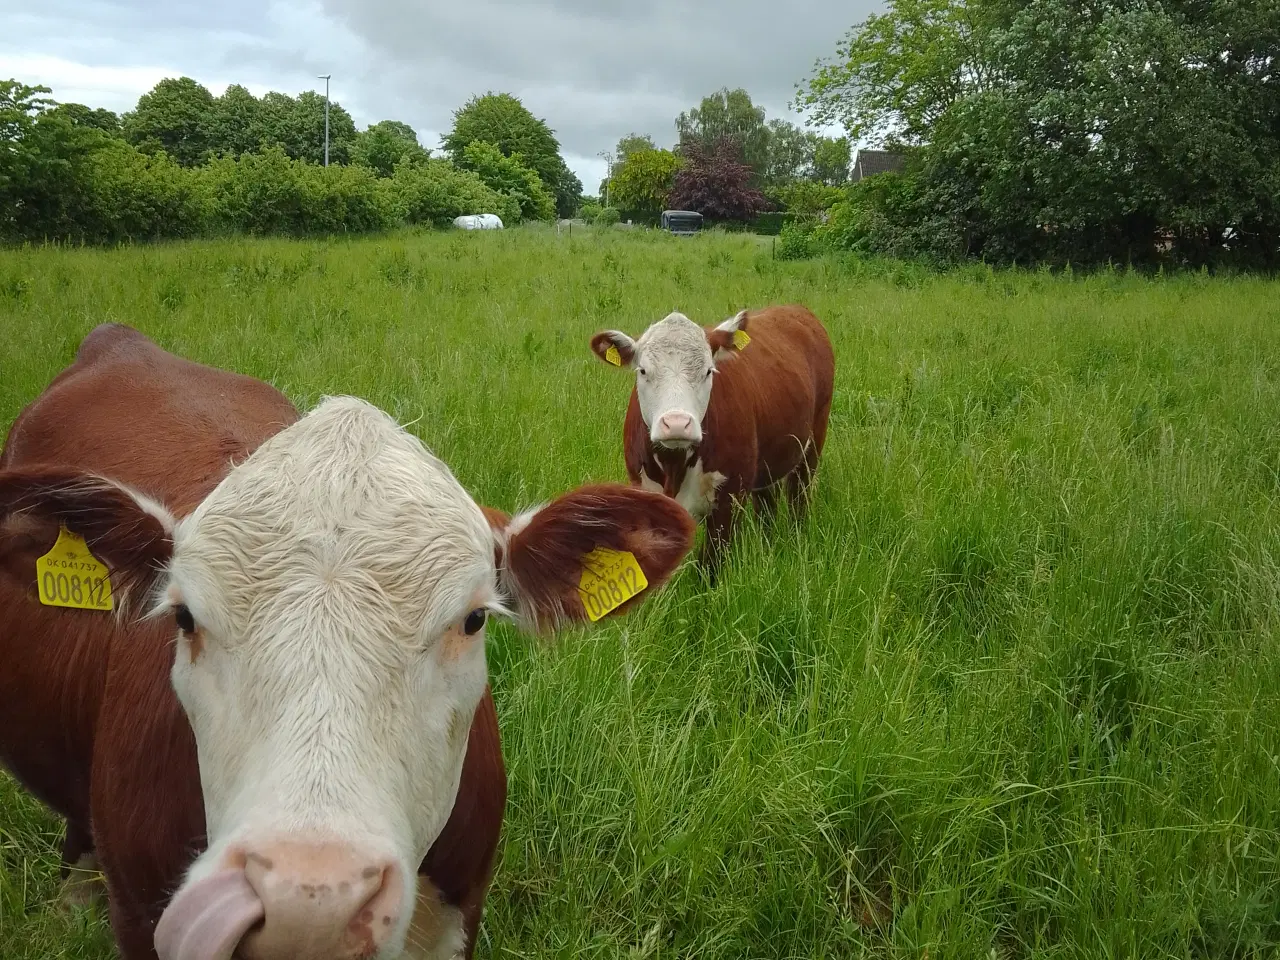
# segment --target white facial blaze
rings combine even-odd
[[[486,681],[483,632],[466,637],[461,625],[470,610],[495,603],[493,537],[481,511],[444,465],[382,412],[358,399],[331,399],[268,441],[224,480],[192,515],[178,522],[168,593],[189,607],[198,632],[177,644],[172,681],[196,734],[210,848],[191,873],[194,879],[214,868],[225,849],[293,833],[351,842],[396,860],[409,878],[443,827],[455,797],[470,725]],[[413,884],[405,884],[402,925],[412,916]]]
[[[700,442],[702,422],[711,396],[713,361],[704,330],[681,313],[672,313],[652,326],[636,342],[636,352],[632,365],[636,372],[638,400],[642,416],[654,442],[662,442],[672,436],[685,442]]]

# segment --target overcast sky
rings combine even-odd
[[[333,73],[331,95],[352,113],[358,125],[394,118],[413,125],[424,145],[436,149],[440,134],[450,128],[452,112],[472,95],[490,90],[515,93],[557,132],[567,162],[593,194],[605,170],[597,154],[629,132],[648,133],[662,146],[674,142],[674,117],[720,87],[745,87],[770,117],[787,116],[796,83],[808,75],[816,58],[830,56],[849,27],[883,4],[873,0],[533,0],[132,0],[0,0],[0,76],[52,87],[54,98],[124,111],[165,76],[192,76],[217,94],[237,81],[258,95],[272,89],[293,94],[325,86],[315,75]]]

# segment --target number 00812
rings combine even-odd
[[[599,619],[637,594],[643,589],[633,568],[628,567],[618,571],[617,575],[601,579],[593,589],[584,593],[583,598],[592,619]]]
[[[41,583],[42,591],[47,598],[56,600],[63,604],[71,604],[89,606],[103,606],[106,601],[106,582],[103,578],[58,572],[46,571],[42,574]]]

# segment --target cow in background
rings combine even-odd
[[[625,466],[632,483],[674,498],[697,519],[706,519],[708,533],[701,558],[713,577],[732,532],[734,502],[749,497],[762,506],[771,505],[778,485],[783,483],[795,506],[802,506],[825,441],[833,393],[835,362],[829,336],[815,315],[803,306],[775,306],[756,311],[744,311],[712,328],[703,328],[676,311],[650,326],[637,340],[615,329],[598,333],[591,340],[591,349],[603,362],[634,371],[636,378],[623,425]]]
[[[664,582],[692,546],[694,523],[663,496],[616,485],[586,486],[515,518],[477,506],[444,464],[382,411],[356,398],[330,398],[302,417],[274,387],[171,355],[131,328],[107,324],[88,334],[73,363],[15,420],[0,458],[0,760],[33,793],[68,819],[66,860],[105,873],[113,931],[126,960],[324,960],[471,955],[499,835],[507,789],[493,700],[487,687],[484,634],[488,615],[511,615],[534,633],[623,611]],[[584,590],[611,569],[624,579],[588,599]]]

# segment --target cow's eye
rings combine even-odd
[[[639,376],[645,376],[647,375],[647,371],[642,367],[638,368],[638,370]]]
[[[174,609],[175,620],[178,627],[181,631],[187,634],[193,634],[196,629],[195,621],[191,612],[185,604],[179,604]]]
[[[477,608],[469,613],[464,622],[464,631],[466,635],[471,636],[480,631],[483,627],[486,621],[486,611],[482,608]]]
[[[710,378],[713,373],[713,368],[709,367],[705,373],[705,378]]]

